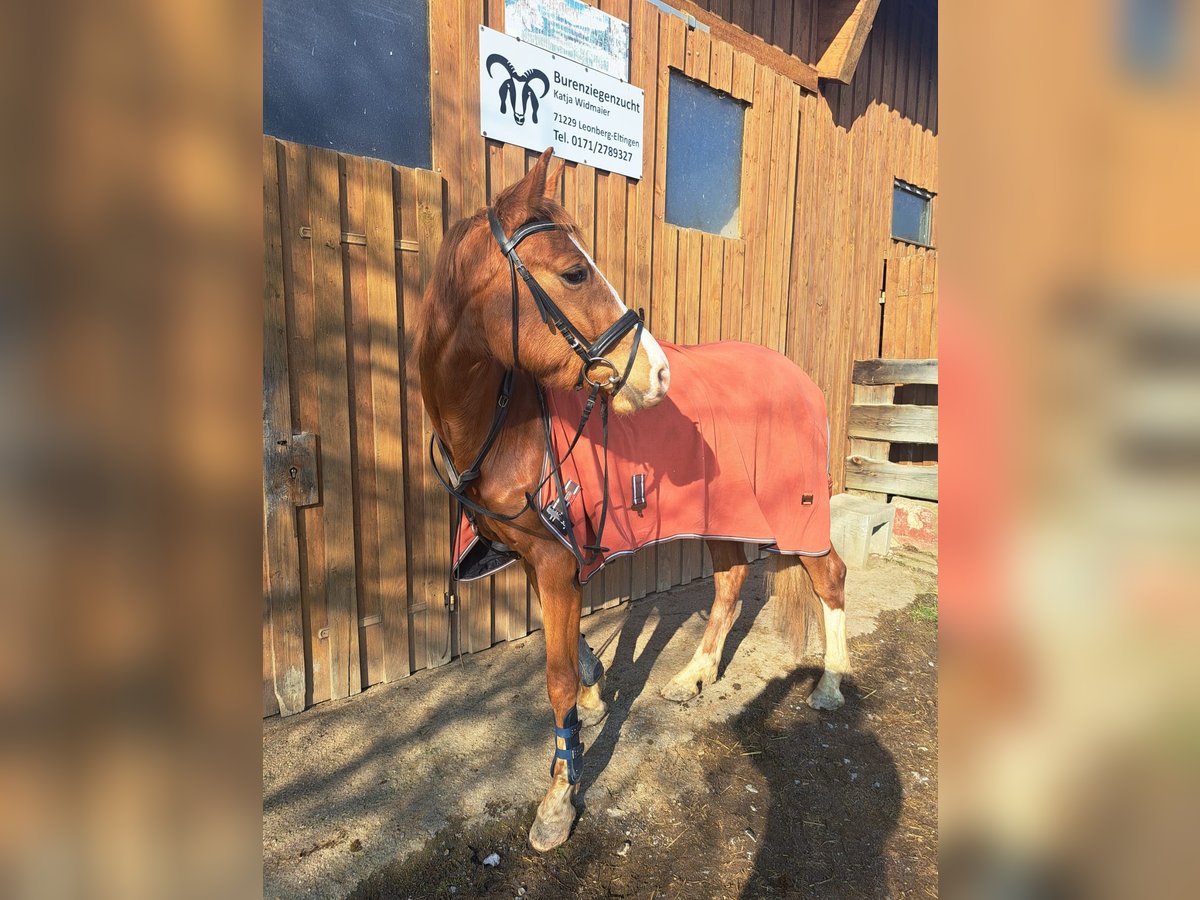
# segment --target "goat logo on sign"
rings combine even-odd
[[[549,91],[549,82],[545,73],[538,69],[531,68],[522,74],[518,72],[509,60],[500,54],[494,52],[485,60],[489,77],[494,77],[492,70],[493,64],[499,63],[509,75],[500,85],[499,93],[501,114],[507,112],[510,106],[515,124],[523,126],[527,112],[534,124],[538,123],[539,97],[544,98]],[[533,84],[541,82],[542,88],[540,95],[536,93]]]

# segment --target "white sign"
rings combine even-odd
[[[505,33],[627,82],[629,70],[630,27],[625,21],[586,4],[580,0],[505,0]]]
[[[642,178],[643,146],[644,93],[640,88],[591,70],[579,64],[482,26],[480,33],[480,92],[481,132],[485,137],[539,151],[551,145],[558,157],[638,179]]]

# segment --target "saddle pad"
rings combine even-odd
[[[603,505],[605,464],[600,415],[594,412],[572,454],[562,462],[562,480],[580,485],[568,506],[575,547],[549,522],[548,526],[580,559],[580,583],[585,583],[608,562],[649,545],[681,538],[721,538],[761,544],[784,554],[823,555],[830,550],[827,413],[822,393],[804,371],[774,350],[735,341],[683,347],[660,341],[672,372],[669,393],[659,405],[628,415],[610,414],[608,452],[609,508],[602,538],[606,551],[589,560]],[[583,391],[546,391],[554,456],[561,461],[575,434],[587,394]],[[643,476],[645,508],[633,509],[634,476]],[[538,505],[542,511],[558,497],[553,478],[543,489]],[[470,528],[463,527],[456,562],[474,543]]]

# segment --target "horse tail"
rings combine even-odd
[[[814,589],[811,579],[798,556],[773,553],[767,576],[766,590],[769,601],[773,607],[775,627],[791,647],[797,662],[808,656],[823,657],[825,648],[825,625],[821,602]]]

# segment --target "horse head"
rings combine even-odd
[[[510,236],[530,222],[551,222],[555,227],[523,237],[519,246],[520,262],[586,344],[592,344],[630,313],[615,290],[585,250],[578,228],[555,198],[563,165],[548,173],[552,149],[547,149],[524,178],[502,191],[492,209],[505,234]],[[513,280],[509,262],[492,232],[486,211],[481,211],[452,228],[435,265],[430,312],[443,319],[446,328],[466,329],[484,346],[481,351],[507,366],[513,365]],[[594,382],[605,382],[614,413],[628,413],[659,404],[668,390],[670,375],[666,355],[648,330],[633,327],[604,349],[601,365],[582,368]],[[567,335],[547,324],[543,304],[538,303],[523,276],[516,278],[519,366],[549,388],[570,390],[581,381],[581,354]]]

